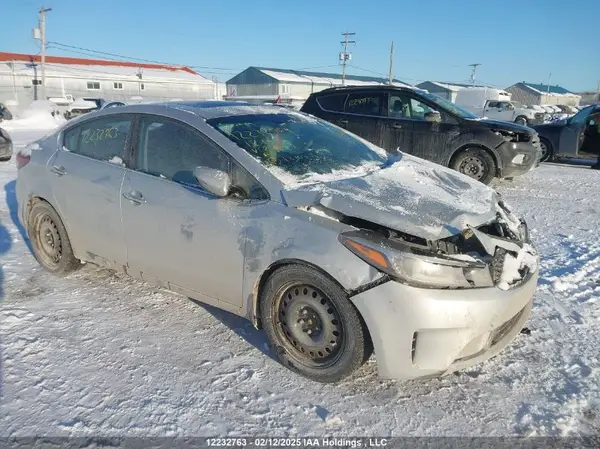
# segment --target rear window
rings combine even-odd
[[[338,94],[336,95],[328,95],[317,98],[317,102],[322,109],[327,111],[336,112],[343,112],[345,103],[348,96],[347,94]]]

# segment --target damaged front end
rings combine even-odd
[[[357,256],[398,282],[422,288],[453,289],[487,288],[495,286],[502,290],[508,290],[522,284],[537,270],[539,258],[535,248],[531,245],[526,223],[515,216],[501,199],[497,204],[496,216],[494,220],[476,227],[468,226],[459,234],[439,240],[427,240],[371,224],[365,221],[339,215],[335,218],[360,229],[341,233],[339,239],[342,244]]]

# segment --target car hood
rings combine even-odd
[[[527,133],[531,133],[531,127],[520,125],[516,123],[504,121],[482,118],[483,119],[470,120],[471,122],[475,122],[480,124],[488,128],[496,130],[502,130],[514,132]]]
[[[565,120],[561,120],[559,121],[531,126],[535,131],[539,130],[544,130],[560,128],[564,127],[567,123],[567,121]]]
[[[428,240],[435,240],[455,235],[466,229],[468,225],[476,227],[494,220],[497,212],[498,194],[483,184],[457,172],[422,159],[403,154],[399,161],[388,167],[380,169],[364,176],[300,186],[283,190],[282,195],[287,205],[296,207],[303,206],[319,205],[347,216],[362,219],[398,231]]]

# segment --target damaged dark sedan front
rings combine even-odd
[[[406,379],[443,375],[490,358],[511,342],[530,315],[538,274],[538,255],[529,240],[527,227],[492,189],[460,173],[403,153],[393,156],[362,139],[323,120],[275,107],[256,107],[238,103],[208,102],[125,106],[86,115],[17,154],[19,217],[26,227],[37,259],[49,271],[63,275],[77,268],[81,260],[107,266],[246,317],[264,330],[283,365],[318,382],[336,382],[353,372],[375,352],[381,376]]]

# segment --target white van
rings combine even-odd
[[[516,102],[511,101],[511,94],[503,90],[483,87],[467,87],[459,90],[456,95],[455,103],[470,111],[480,117],[518,123],[524,125],[540,123],[544,120],[544,114],[525,107]]]

